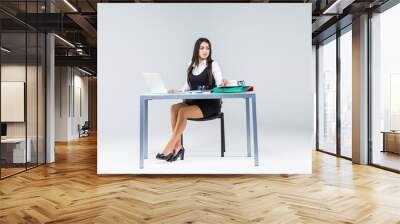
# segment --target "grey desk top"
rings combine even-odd
[[[400,131],[396,130],[397,131],[381,131],[381,133],[395,134],[400,134]]]
[[[146,100],[151,99],[209,99],[230,98],[248,98],[255,95],[257,93],[253,92],[229,93],[195,93],[183,92],[181,93],[162,93],[158,94],[154,93],[145,93],[140,95],[141,98]]]
[[[4,139],[1,139],[1,143],[16,143],[25,142],[25,138],[8,138]],[[27,138],[27,141],[31,141],[31,139],[29,138]]]

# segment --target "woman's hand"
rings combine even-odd
[[[167,92],[170,93],[176,93],[177,91],[177,89],[168,89]]]
[[[229,82],[230,81],[226,79],[222,79],[220,86],[226,86]]]

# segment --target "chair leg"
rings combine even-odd
[[[181,136],[181,144],[183,148],[183,133]]]
[[[225,137],[224,122],[224,116],[222,113],[221,120],[221,157],[224,157],[225,147]]]

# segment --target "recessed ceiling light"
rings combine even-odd
[[[12,51],[4,47],[1,47],[1,51],[3,51],[7,53],[10,53]]]
[[[78,10],[69,2],[67,1],[69,0],[64,0],[64,1],[73,11],[78,12]]]
[[[75,45],[74,45],[70,42],[60,36],[56,34],[53,35],[68,45],[74,48],[75,48]]]
[[[93,75],[89,72],[78,67],[78,71],[79,70],[84,73],[90,75],[91,76]]]
[[[343,9],[347,7],[355,1],[356,0],[337,0],[327,8],[322,14],[339,14],[343,13]]]

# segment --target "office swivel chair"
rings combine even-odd
[[[80,127],[79,123],[78,126],[79,134],[79,138],[82,137],[87,137],[89,134],[90,124],[89,126],[89,121],[85,121],[84,125]]]
[[[225,138],[224,121],[224,114],[225,113],[221,112],[220,113],[216,115],[203,118],[191,118],[187,120],[194,121],[207,121],[217,119],[219,118],[221,122],[221,157],[224,157],[225,147]],[[181,143],[183,147],[183,133],[181,136]]]

